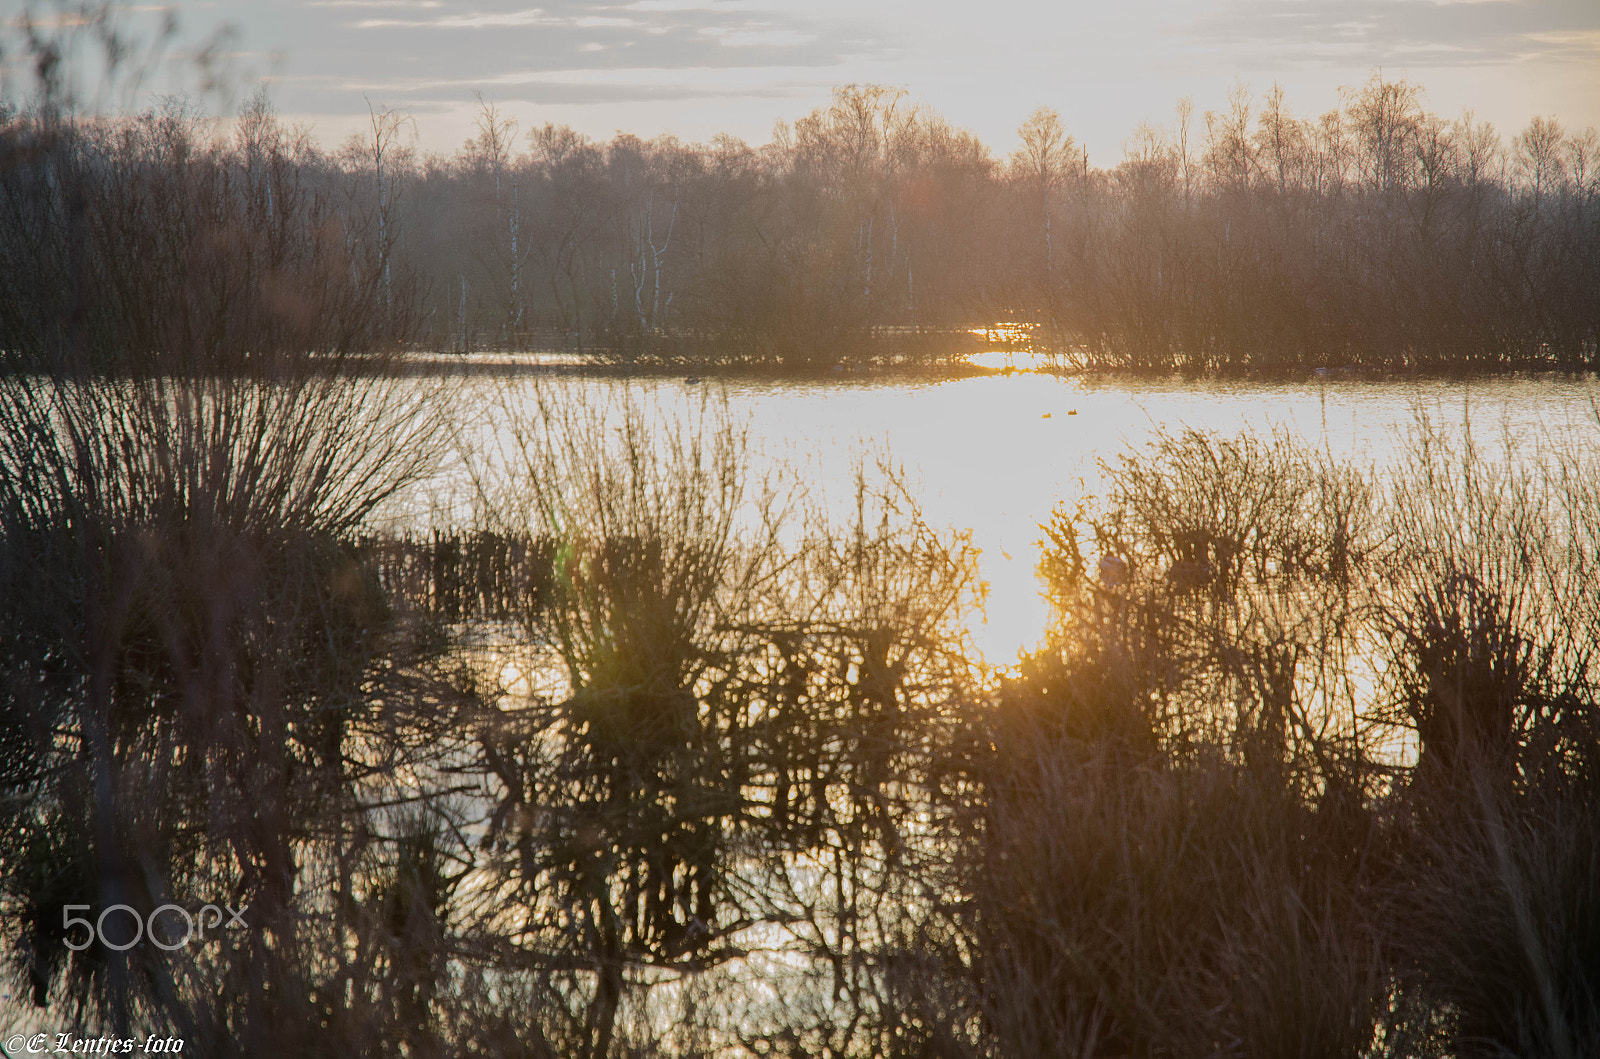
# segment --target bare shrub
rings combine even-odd
[[[976,1003],[996,1052],[1006,1055],[1218,1054],[1363,1055],[1370,1041],[1383,978],[1377,942],[1363,905],[1368,888],[1359,862],[1368,827],[1356,807],[1306,803],[1272,774],[1229,761],[1216,749],[1193,748],[1181,762],[1151,751],[1130,682],[1099,671],[1106,662],[1087,659],[1018,681],[1003,694],[990,728],[995,747],[973,846],[959,856],[966,867]],[[1103,719],[1099,731],[1083,732],[1074,713]]]
[[[1593,880],[1596,753],[1594,552],[1600,517],[1590,486],[1594,443],[1582,433],[1489,449],[1469,435],[1453,442],[1424,419],[1410,460],[1397,477],[1392,505],[1396,544],[1384,621],[1393,655],[1386,715],[1413,734],[1418,756],[1394,806],[1397,835],[1394,875],[1385,887],[1397,980],[1410,995],[1389,1022],[1398,1048],[1426,1045],[1465,1055],[1585,1055],[1595,1037],[1600,966],[1596,961]]]
[[[1368,804],[1376,774],[1346,666],[1356,654],[1368,599],[1364,581],[1376,541],[1372,496],[1365,479],[1283,439],[1221,438],[1192,433],[1165,437],[1105,468],[1111,485],[1100,505],[1058,510],[1047,526],[1042,570],[1056,610],[1048,645],[1007,680],[981,722],[972,800],[955,862],[974,979],[969,999],[1000,1054],[1364,1054],[1372,1039],[1384,983],[1379,937],[1366,904],[1373,882],[1366,860],[1378,833]]]
[[[1358,694],[1353,678],[1372,601],[1364,571],[1378,542],[1373,493],[1363,476],[1278,436],[1269,442],[1247,435],[1229,439],[1190,432],[1157,437],[1146,453],[1125,455],[1106,467],[1111,489],[1099,507],[1059,508],[1046,525],[1041,571],[1056,613],[1055,642],[1070,654],[1084,646],[1126,664],[1148,699],[1153,724],[1171,752],[1182,754],[1184,741],[1203,732],[1259,768],[1279,771],[1312,793],[1338,783],[1361,789],[1367,727],[1358,717]],[[1098,550],[1104,569],[1090,569],[1089,560]]]
[[[509,434],[513,461],[510,479],[485,485],[497,526],[555,542],[556,565],[549,599],[530,602],[519,621],[524,638],[547,649],[567,689],[500,713],[483,731],[484,764],[500,784],[486,884],[527,924],[511,937],[519,958],[548,977],[550,1021],[577,1052],[607,1054],[655,988],[775,949],[809,965],[832,966],[834,992],[823,1021],[792,1033],[854,1049],[889,1016],[878,1004],[884,934],[873,926],[907,843],[918,839],[915,818],[931,755],[949,724],[941,713],[968,672],[956,645],[972,589],[972,554],[962,541],[945,541],[905,507],[905,494],[892,479],[881,492],[861,482],[855,522],[843,528],[802,517],[797,497],[779,484],[751,477],[744,432],[713,408],[655,428],[637,404],[556,407],[541,401],[538,420]],[[754,1010],[720,1032],[742,1040],[767,1018]]]
[[[437,415],[411,385],[287,359],[243,373],[137,374],[112,380],[70,373],[0,375],[0,576],[3,580],[8,743],[19,751],[7,776],[6,888],[24,917],[20,964],[37,1002],[63,996],[81,1019],[116,1030],[169,1028],[201,1044],[235,1047],[234,1029],[305,1016],[316,1004],[318,962],[305,952],[300,862],[310,849],[359,842],[362,765],[411,702],[440,694],[392,677],[413,655],[387,603],[345,542],[373,507],[427,467]],[[165,902],[251,904],[254,934],[204,951],[65,949],[62,915],[65,904],[128,904],[143,914]]]

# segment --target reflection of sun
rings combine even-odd
[[[1000,321],[985,326],[970,328],[969,333],[981,339],[988,349],[968,356],[968,362],[977,366],[999,371],[1037,371],[1053,366],[1049,356],[1037,350],[1033,341],[1036,325],[1028,322]]]
[[[996,349],[973,354],[968,357],[968,362],[976,366],[998,370],[1009,368],[1019,371],[1038,371],[1050,366],[1047,355],[1027,350],[1014,350]]]
[[[1031,346],[1034,325],[1029,323],[1020,323],[1005,321],[982,327],[969,328],[969,333],[983,338],[988,343],[1007,346],[1015,348]]]

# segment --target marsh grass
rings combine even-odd
[[[977,665],[966,632],[982,594],[969,539],[928,526],[892,464],[860,471],[848,504],[829,506],[763,463],[743,425],[713,401],[683,408],[506,395],[493,452],[466,451],[478,503],[472,525],[404,538],[377,531],[371,518],[447,439],[439,398],[380,373],[256,359],[233,373],[11,374],[0,380],[0,576],[4,576],[3,875],[20,994],[74,1025],[180,1033],[210,1054],[573,1055],[1313,1056],[1590,1055],[1597,1009],[1595,657],[1600,490],[1587,434],[1495,448],[1423,421],[1395,469],[1348,467],[1280,436],[1173,434],[1107,465],[1105,494],[1059,509],[1043,529],[1042,571],[1054,611],[1044,647],[1008,671]],[[68,951],[58,923],[65,905],[249,902],[252,931],[194,953]],[[502,647],[540,672],[515,695],[498,674]]]
[[[1217,754],[1172,764],[1108,733],[1089,739],[1068,736],[1038,714],[1005,722],[995,750],[1005,765],[993,781],[982,819],[982,873],[973,881],[973,932],[979,943],[980,1010],[1001,1054],[1082,1055],[1163,1054],[1360,1055],[1368,1040],[1382,965],[1361,905],[1363,821],[1302,802],[1289,791]],[[1113,711],[1135,708],[1125,700],[1094,702],[1066,690],[1075,674],[1059,673],[1060,685],[1045,709]],[[1018,695],[1006,705],[1028,708]]]
[[[118,1030],[149,1024],[216,1045],[235,1025],[271,1022],[313,1001],[297,961],[296,861],[329,835],[320,823],[352,805],[350,743],[390,723],[372,710],[374,682],[413,655],[387,601],[348,547],[349,536],[373,507],[429,466],[436,414],[415,388],[285,357],[235,373],[131,373],[109,380],[88,372],[6,373],[0,380],[0,568],[5,584],[7,745],[15,749],[8,781],[7,901],[24,923],[16,952],[36,1003],[57,992],[75,1016]],[[68,951],[61,924],[65,904],[128,904],[144,913],[165,901],[250,903],[263,934],[226,953],[159,955],[155,949]],[[218,981],[229,982],[234,999],[219,1007],[210,998]]]
[[[1595,1037],[1593,889],[1594,727],[1592,544],[1600,519],[1589,482],[1593,443],[1584,433],[1486,451],[1468,430],[1454,436],[1423,418],[1395,471],[1352,471],[1282,439],[1169,434],[1107,467],[1108,491],[1097,503],[1061,509],[1047,526],[1043,567],[1056,615],[1051,640],[1004,683],[972,746],[979,762],[953,855],[947,960],[958,986],[940,988],[953,1027],[979,1019],[963,1050],[1004,1055],[1588,1055]]]
[[[518,943],[528,958],[554,975],[550,1011],[563,1011],[569,1047],[582,1054],[606,1054],[653,992],[776,947],[801,962],[831,961],[837,990],[825,1010],[876,1005],[864,966],[883,944],[869,913],[901,853],[953,691],[970,667],[959,647],[974,588],[972,552],[960,539],[946,540],[917,518],[897,480],[859,478],[853,520],[839,527],[806,502],[794,484],[754,474],[746,430],[717,405],[701,404],[680,417],[633,403],[553,406],[541,395],[536,419],[501,433],[511,448],[504,477],[479,479],[493,531],[551,543],[549,592],[531,593],[517,621],[523,640],[543,647],[565,678],[565,693],[502,713],[484,733],[485,762],[502,790],[490,827],[495,891],[538,916],[542,925]],[[801,1036],[829,1040],[834,1029],[815,1024]]]
[[[967,1045],[977,1055],[1361,1055],[1370,1043],[1383,973],[1380,939],[1368,903],[1380,834],[1369,802],[1378,780],[1358,699],[1344,668],[1358,652],[1365,600],[1359,577],[1380,539],[1371,489],[1360,476],[1282,438],[1220,438],[1189,432],[1163,436],[1106,468],[1110,487],[1099,503],[1060,509],[1046,526],[1042,569],[1056,616],[1046,645],[1003,683],[992,708],[981,713],[975,781],[953,862],[966,903],[953,905],[972,950],[970,1004],[984,1027]]]

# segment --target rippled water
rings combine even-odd
[[[1516,377],[1469,381],[1377,381],[1316,379],[1297,382],[1146,380],[1088,380],[1028,372],[928,381],[843,375],[827,382],[642,380],[604,376],[534,374],[463,378],[461,442],[477,452],[488,452],[501,408],[520,418],[534,416],[537,391],[556,402],[627,392],[668,416],[724,397],[736,421],[749,422],[756,458],[790,466],[835,506],[851,502],[851,471],[861,456],[884,452],[905,469],[931,525],[971,531],[989,590],[984,623],[973,630],[975,642],[991,662],[1004,663],[1039,640],[1047,612],[1035,576],[1041,523],[1055,505],[1100,488],[1100,462],[1142,444],[1155,432],[1189,427],[1220,432],[1285,430],[1341,459],[1381,466],[1400,456],[1420,415],[1452,433],[1468,428],[1482,440],[1530,447],[1542,438],[1574,431],[1600,441],[1594,408],[1600,386],[1593,378]],[[459,518],[466,482],[458,461],[411,498],[410,517]]]

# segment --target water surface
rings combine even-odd
[[[1081,379],[1027,371],[934,381],[843,374],[827,382],[651,379],[563,374],[464,377],[460,444],[487,459],[498,459],[494,436],[507,414],[529,422],[537,416],[537,393],[554,403],[629,395],[666,417],[725,400],[735,421],[749,423],[755,461],[794,471],[836,511],[848,511],[854,467],[883,453],[904,469],[930,525],[971,532],[988,590],[985,619],[973,629],[975,643],[989,661],[1002,665],[1039,641],[1047,614],[1035,575],[1041,524],[1055,506],[1101,489],[1101,463],[1146,443],[1154,432],[1192,428],[1223,433],[1285,431],[1337,459],[1381,467],[1402,457],[1420,415],[1451,434],[1470,429],[1477,441],[1531,452],[1542,440],[1572,432],[1600,441],[1595,415],[1596,384],[1593,378],[1515,376],[1465,381],[1387,381],[1311,379],[1294,382]],[[470,483],[459,459],[408,498],[406,518],[460,519],[469,506]]]

